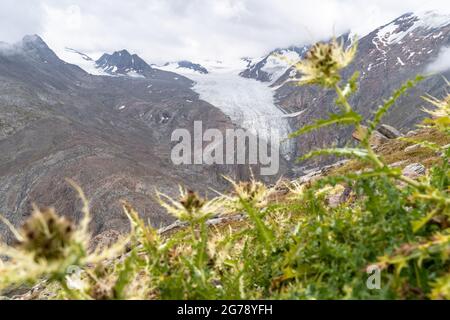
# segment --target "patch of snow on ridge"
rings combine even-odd
[[[100,68],[97,68],[95,60],[83,53],[71,48],[66,48],[62,51],[58,51],[58,56],[64,61],[68,63],[73,64],[78,66],[88,73],[94,75],[109,75]]]
[[[400,57],[397,57],[398,64],[402,65],[400,66],[405,66],[405,64],[401,59]]]
[[[379,30],[376,37],[384,46],[399,43],[403,40],[405,36],[416,30],[420,28],[427,29],[435,29],[440,28],[446,26],[450,24],[450,14],[441,14],[434,11],[428,11],[424,12],[419,12],[415,14],[411,14],[392,22]],[[405,30],[400,30],[403,23],[407,23],[409,22],[412,24]]]
[[[145,76],[142,76],[144,75],[138,73],[134,70],[127,72],[127,76],[135,78],[145,78]]]

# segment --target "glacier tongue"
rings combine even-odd
[[[293,142],[289,140],[285,141],[291,131],[288,118],[284,112],[274,104],[274,90],[267,85],[256,80],[243,78],[238,75],[241,69],[237,69],[236,66],[228,69],[223,66],[217,70],[212,66],[207,66],[210,73],[205,75],[188,73],[184,75],[196,82],[193,88],[200,96],[200,98],[222,110],[236,124],[265,140],[275,136],[281,143],[280,150],[283,156],[287,159],[291,159],[294,152]],[[208,63],[202,63],[203,66]]]

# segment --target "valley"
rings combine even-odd
[[[232,61],[201,60],[192,62],[185,60],[158,65],[150,64],[136,54],[124,49],[94,58],[70,46],[57,54],[38,36],[26,36],[20,43],[2,44],[0,54],[0,203],[0,210],[16,225],[29,214],[32,202],[56,206],[58,210],[76,219],[80,215],[73,207],[74,196],[63,179],[70,178],[78,181],[92,198],[92,207],[97,210],[94,229],[97,234],[112,229],[122,230],[126,224],[117,201],[124,198],[134,203],[155,226],[163,226],[173,221],[156,204],[152,194],[156,188],[172,194],[180,183],[210,195],[211,189],[223,190],[228,186],[222,175],[229,175],[236,179],[248,179],[250,171],[245,165],[175,166],[170,161],[170,152],[174,142],[169,139],[174,129],[183,128],[192,131],[194,122],[201,120],[205,129],[214,128],[224,131],[233,128],[243,128],[258,136],[281,141],[282,164],[279,174],[267,180],[274,183],[281,175],[291,179],[333,162],[336,158],[320,158],[300,163],[294,162],[297,157],[320,147],[353,145],[352,129],[338,127],[316,131],[295,139],[286,139],[290,133],[336,110],[334,93],[311,86],[298,87],[295,83],[299,76],[291,66],[304,57],[310,44],[275,49],[267,55],[259,58],[244,58]],[[360,38],[358,55],[344,76],[349,77],[357,70],[361,70],[358,94],[350,98],[357,111],[370,119],[380,99],[388,99],[394,90],[417,74],[428,72],[430,66],[450,44],[450,16],[429,12],[417,14],[406,14]],[[438,97],[445,93],[445,77],[450,78],[449,69],[430,75],[406,97],[400,99],[386,118],[386,123],[406,133],[424,118],[420,96],[427,94]],[[337,39],[347,47],[355,41],[348,32]],[[0,234],[6,230],[0,225]]]

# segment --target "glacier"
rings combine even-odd
[[[193,90],[198,93],[200,98],[218,108],[224,113],[229,116],[233,123],[245,129],[263,139],[269,141],[275,138],[281,142],[280,149],[281,153],[285,159],[291,160],[294,153],[293,141],[287,138],[291,132],[291,128],[289,124],[289,116],[283,110],[276,106],[274,97],[275,91],[270,87],[268,83],[263,83],[253,79],[244,78],[238,75],[246,66],[245,60],[231,62],[211,61],[204,61],[199,63],[209,70],[210,74],[201,74],[188,69],[178,68],[176,72],[189,78],[195,82]],[[174,71],[164,67],[159,67],[161,70]]]

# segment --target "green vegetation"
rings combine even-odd
[[[45,279],[42,292],[51,293],[50,298],[94,299],[450,299],[450,225],[449,168],[450,100],[426,99],[436,107],[415,139],[420,140],[421,146],[414,159],[430,159],[427,174],[416,179],[404,175],[400,168],[392,168],[388,164],[408,157],[404,150],[412,141],[396,140],[376,151],[369,145],[370,138],[385,114],[398,98],[422,78],[418,78],[404,85],[378,109],[373,119],[368,120],[365,136],[357,147],[316,150],[308,154],[304,158],[320,155],[336,155],[358,159],[346,166],[357,166],[362,172],[340,169],[330,175],[305,183],[296,181],[280,183],[270,188],[257,181],[231,183],[233,191],[210,200],[201,198],[197,193],[181,189],[179,201],[160,194],[157,198],[168,212],[186,223],[185,227],[168,235],[162,235],[144,223],[130,204],[122,203],[131,224],[131,232],[105,251],[88,252],[89,235],[88,231],[89,217],[88,202],[80,189],[76,186],[83,201],[85,217],[79,226],[68,227],[66,220],[57,218],[52,212],[37,209],[23,229],[17,230],[10,226],[19,241],[17,246],[0,245],[0,254],[8,257],[0,266],[0,290],[26,282],[32,285]],[[335,89],[341,112],[296,132],[294,136],[330,125],[350,125],[360,129],[363,119],[348,102],[348,97],[357,90],[357,73],[345,84],[341,78],[341,70],[352,60],[355,49],[345,50],[334,41],[313,47],[305,60],[296,66],[305,76],[301,84],[312,83]],[[244,220],[213,225],[207,222],[215,216],[229,217],[244,213]],[[371,283],[372,270],[379,270],[380,289],[366,285]],[[68,275],[67,270],[78,266],[82,272]],[[36,226],[31,235],[29,226]]]

